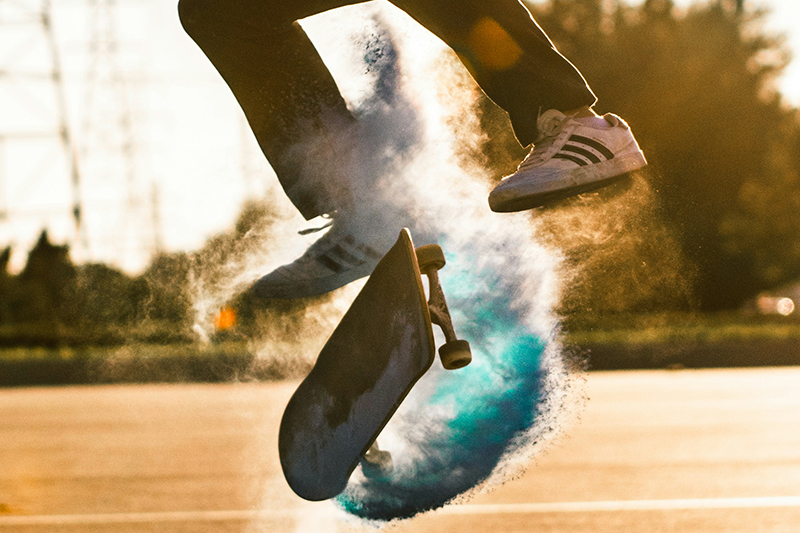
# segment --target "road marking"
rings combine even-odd
[[[188,522],[196,521],[205,522],[251,520],[264,516],[288,515],[293,514],[283,510],[274,512],[245,510],[223,510],[218,511],[147,512],[127,513],[53,515],[0,516],[0,526],[36,525],[99,524],[124,523]]]
[[[752,498],[681,499],[654,500],[600,501],[539,503],[495,504],[487,504],[452,506],[443,509],[441,513],[462,515],[475,514],[520,514],[543,513],[644,511],[673,510],[712,509],[774,508],[781,507],[800,507],[800,497],[756,497]]]
[[[453,505],[440,510],[437,514],[455,515],[520,514],[586,512],[611,512],[708,509],[731,509],[800,507],[800,497],[757,497],[747,498],[686,499],[571,502]],[[278,510],[237,510],[89,514],[55,515],[0,516],[0,526],[43,525],[78,525],[124,523],[191,522],[244,521],[292,517],[297,517],[297,509],[282,509]]]

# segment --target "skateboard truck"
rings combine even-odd
[[[471,361],[471,351],[468,341],[457,339],[448,307],[438,274],[438,270],[444,267],[446,262],[442,248],[438,245],[433,244],[421,246],[415,249],[420,272],[428,277],[430,297],[427,303],[432,323],[440,327],[445,336],[445,342],[438,350],[443,367],[448,370],[455,370],[468,365]],[[369,478],[381,478],[389,476],[393,469],[393,461],[390,451],[380,450],[376,439],[363,455],[360,461],[364,475]]]
[[[446,262],[442,248],[438,244],[419,246],[416,251],[420,272],[428,277],[430,294],[428,304],[432,323],[437,324],[445,335],[446,342],[439,348],[440,359],[445,369],[452,370],[462,368],[471,362],[471,351],[468,341],[457,339],[450,314],[438,275],[438,270],[444,267]]]
[[[381,478],[389,476],[392,472],[394,467],[391,452],[380,449],[376,440],[372,444],[366,453],[362,456],[361,461],[362,470],[365,476],[369,478]]]

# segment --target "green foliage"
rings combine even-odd
[[[4,302],[0,311],[0,321],[56,323],[68,305],[66,288],[75,279],[75,268],[68,256],[68,246],[56,246],[50,242],[46,231],[43,231],[34,248],[30,251],[27,262],[22,272],[17,277],[11,277],[5,272],[8,256],[5,260],[2,289],[6,294],[0,295],[0,299]]]
[[[45,230],[28,256],[26,265],[19,275],[10,275],[7,269],[10,252],[8,248],[0,254],[0,344],[31,344],[54,345],[63,342],[71,343],[94,342],[106,343],[124,342],[125,335],[114,333],[115,329],[139,326],[146,321],[173,324],[186,319],[188,306],[186,292],[188,264],[185,254],[157,256],[143,275],[132,277],[105,264],[89,264],[74,266],[70,260],[68,246],[52,245]],[[139,327],[135,333],[145,339],[175,336]]]
[[[204,290],[217,295],[226,293],[225,287],[237,273],[237,262],[245,261],[254,248],[268,244],[272,238],[277,215],[266,201],[246,203],[232,230],[213,237],[199,250],[192,253],[165,253],[155,256],[141,275],[131,276],[106,264],[87,264],[75,266],[70,262],[68,246],[52,245],[45,231],[29,254],[26,266],[18,276],[8,273],[11,248],[0,251],[0,346],[60,346],[117,345],[131,343],[186,343],[197,339],[191,328],[197,319],[193,306],[199,293]],[[302,320],[307,305],[324,297],[309,300],[269,301],[238,293],[244,288],[237,287],[230,293],[236,295],[230,304],[235,308],[238,321],[234,333],[229,332],[221,337],[234,338],[257,334],[266,316],[289,329],[292,324]]]
[[[186,322],[189,318],[190,302],[188,288],[188,278],[190,267],[190,257],[184,253],[176,253],[168,254],[164,253],[155,257],[138,280],[143,285],[140,289],[146,296],[143,301],[142,311],[145,318],[153,320],[161,320],[175,323]]]
[[[684,342],[753,341],[758,340],[780,341],[800,339],[800,319],[796,317],[786,317],[778,315],[753,315],[742,313],[721,312],[717,313],[673,313],[647,314],[643,313],[610,315],[569,324],[570,331],[566,336],[566,342],[580,346],[652,344],[669,345],[673,343]]]
[[[67,312],[62,316],[65,322],[86,327],[93,326],[128,325],[141,318],[144,304],[147,297],[147,287],[138,279],[131,278],[122,272],[104,264],[87,264],[77,266],[75,280],[66,288],[70,304]]]
[[[246,343],[227,342],[209,345],[187,344],[147,344],[135,343],[124,346],[92,346],[75,349],[62,347],[49,348],[33,347],[0,348],[0,387],[107,383],[188,382],[230,382],[237,381],[295,379],[308,374],[311,364],[288,363],[283,357],[257,358]]]
[[[770,36],[759,29],[764,13],[744,7],[741,2],[721,1],[695,5],[685,13],[678,12],[670,0],[649,0],[636,7],[599,0],[554,0],[531,6],[536,18],[563,54],[580,69],[599,98],[597,110],[617,112],[630,123],[651,164],[650,174],[668,224],[676,230],[686,255],[698,266],[697,298],[704,309],[733,308],[760,291],[798,277],[800,270],[800,129],[796,110],[786,108],[774,90],[774,80],[789,60],[781,38]]]

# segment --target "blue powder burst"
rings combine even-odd
[[[539,322],[553,319],[536,299],[549,294],[543,279],[552,273],[553,262],[531,239],[529,217],[504,216],[499,224],[487,208],[485,184],[463,175],[451,161],[450,139],[431,138],[430,117],[440,112],[431,99],[420,96],[434,79],[443,84],[450,71],[444,69],[415,78],[413,68],[404,70],[400,36],[413,27],[396,32],[391,27],[402,22],[379,5],[359,20],[351,9],[346,15],[358,26],[351,43],[373,89],[371,96],[359,99],[353,110],[361,124],[368,157],[353,172],[367,177],[350,185],[371,203],[408,213],[416,245],[437,242],[444,248],[448,263],[440,274],[457,333],[471,345],[474,360],[470,366],[450,373],[437,364],[420,380],[380,436],[381,447],[393,453],[394,471],[385,479],[366,478],[357,468],[344,492],[334,502],[349,514],[368,520],[385,521],[406,518],[441,507],[482,484],[495,482],[508,458],[528,457],[534,443],[553,434],[553,397],[564,391],[553,389],[554,362],[547,347],[555,324]],[[482,133],[461,131],[457,140],[463,146]],[[458,89],[450,89],[447,94],[454,103]]]
[[[545,372],[542,365],[545,343],[524,326],[525,317],[512,300],[516,290],[503,275],[504,269],[495,269],[493,264],[477,271],[473,256],[448,256],[447,272],[442,271],[443,282],[460,336],[469,340],[473,353],[473,364],[458,371],[437,373],[435,391],[419,409],[403,415],[413,424],[426,427],[421,458],[408,468],[396,470],[390,477],[382,479],[364,479],[351,485],[335,500],[345,511],[364,519],[385,521],[400,518],[408,518],[418,513],[438,508],[486,480],[504,457],[535,422],[538,404],[543,398],[543,379]],[[426,421],[426,410],[436,411],[438,406],[446,406],[449,417],[443,420]]]

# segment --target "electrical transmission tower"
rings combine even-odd
[[[87,176],[91,175],[95,188],[109,187],[125,193],[124,209],[113,208],[113,213],[105,212],[102,219],[107,220],[113,215],[117,216],[115,235],[111,241],[116,249],[113,254],[116,260],[129,265],[141,256],[143,220],[147,218],[143,212],[146,192],[141,190],[137,179],[136,152],[132,107],[128,82],[123,71],[117,27],[117,0],[86,0],[89,18],[88,66],[86,71],[82,134],[84,141],[81,153]]]
[[[53,25],[51,0],[0,0],[0,223],[14,223],[18,218],[35,217],[37,223],[46,225],[65,213],[62,191],[71,197],[70,213],[74,223],[73,249],[88,246],[83,216],[81,189],[81,175],[74,138],[70,125],[60,52]],[[53,174],[67,175],[68,184],[52,185]],[[16,195],[8,192],[13,188]]]

